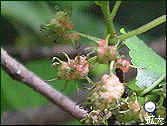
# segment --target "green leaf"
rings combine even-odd
[[[138,100],[140,104],[140,105],[144,105],[145,101],[145,97],[142,97],[138,96]]]
[[[166,60],[165,60],[154,52],[151,48],[147,47],[147,45],[136,36],[132,36],[134,37],[129,38],[124,41],[125,44],[130,50],[129,54],[132,59],[132,62],[134,66],[139,67],[137,70],[136,85],[141,88],[145,88],[150,86],[151,85],[158,79],[166,72]],[[122,32],[124,35],[125,33],[124,28],[119,31]],[[144,66],[144,69],[140,69],[143,68]]]
[[[138,86],[133,83],[137,83],[136,82],[135,78],[133,78],[129,81],[128,82],[127,84],[128,86],[131,90],[140,91],[144,90],[142,89],[138,87],[136,87]]]

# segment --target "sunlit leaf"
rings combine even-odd
[[[125,44],[130,50],[129,54],[132,59],[132,62],[134,66],[139,67],[137,70],[136,85],[141,88],[149,87],[151,85],[160,77],[166,72],[166,60],[165,60],[154,52],[151,48],[147,47],[147,45],[136,36],[132,36],[134,37],[129,38],[124,41]],[[125,33],[122,28],[121,32],[124,33]]]

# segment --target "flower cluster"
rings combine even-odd
[[[87,61],[85,56],[76,56],[74,60],[69,60],[66,62],[63,61],[59,62],[58,67],[58,71],[57,75],[58,79],[70,81],[68,80],[78,80],[83,79],[88,75],[89,69],[89,64],[85,64]]]
[[[87,103],[83,103],[89,106],[89,110],[84,121],[85,125],[99,125],[104,124],[111,119],[110,116],[114,115],[112,119],[115,118],[111,122],[115,120],[119,123],[125,124],[127,122],[131,121],[142,122],[144,125],[144,120],[148,113],[144,110],[142,105],[138,101],[136,96],[132,95],[132,92],[136,95],[135,90],[138,94],[138,90],[128,89],[132,90],[126,93],[124,84],[124,79],[123,77],[124,73],[128,72],[131,67],[136,68],[140,68],[131,65],[130,62],[120,56],[118,50],[122,45],[125,38],[127,37],[121,38],[119,35],[118,37],[114,27],[109,27],[110,25],[108,22],[107,18],[109,18],[105,16],[106,11],[104,11],[104,17],[106,18],[107,30],[104,35],[105,37],[104,39],[98,38],[74,31],[73,32],[74,26],[72,22],[68,13],[58,10],[54,18],[50,20],[49,24],[43,25],[43,29],[51,30],[56,38],[56,42],[64,42],[62,43],[68,42],[68,43],[72,42],[75,47],[75,42],[79,40],[81,36],[82,37],[92,40],[97,43],[96,47],[89,47],[85,49],[92,49],[92,51],[86,55],[88,58],[90,54],[94,53],[96,55],[87,61],[85,56],[76,56],[73,60],[69,59],[68,55],[65,54],[68,60],[67,62],[61,60],[56,57],[54,58],[59,61],[52,64],[58,66],[57,78],[61,80],[66,80],[66,82],[73,80],[87,79],[93,86],[87,89],[90,91],[87,98]],[[109,65],[110,74],[104,74],[99,82],[95,83],[87,76],[89,72],[89,63],[105,64]],[[161,108],[157,109],[157,112],[159,115],[166,116],[165,109],[160,106]],[[106,8],[102,8],[106,6],[109,2],[94,2],[100,6],[102,10]],[[124,97],[123,93],[129,95],[124,101]],[[126,35],[125,31],[121,28],[121,33]],[[144,92],[144,88],[143,92],[139,92],[140,96]]]
[[[62,33],[63,32],[66,30],[72,30],[74,27],[71,20],[70,21],[68,14],[63,11],[58,11],[53,19],[51,19],[50,23],[49,23],[54,31],[55,29],[56,31],[61,29]]]
[[[87,117],[84,123],[86,124],[84,125],[94,125],[105,124],[105,122],[108,118],[112,116],[112,112],[111,111],[103,112],[100,110],[93,110],[88,114],[86,115]]]
[[[96,51],[98,59],[98,62],[104,64],[108,63],[108,62],[116,59],[118,55],[118,53],[117,49],[114,45],[112,46],[106,46],[106,40],[102,39],[98,42],[100,42],[98,45],[98,47]]]
[[[128,71],[130,68],[130,62],[124,59],[117,59],[115,64],[117,68],[119,68],[124,72],[128,72]]]
[[[89,102],[92,103],[94,108],[97,109],[103,110],[107,108],[108,109],[114,106],[112,105],[115,105],[116,101],[119,100],[124,92],[125,88],[123,84],[119,81],[119,78],[115,75],[114,74],[112,75],[104,74],[101,79],[101,81],[97,82],[98,83],[94,86],[92,88],[88,97]]]
[[[72,34],[67,34],[63,37],[66,39],[75,40],[73,41],[77,40],[80,40],[80,36],[76,33],[70,33]]]
[[[55,16],[54,18],[50,20],[49,24],[43,26],[44,28],[42,29],[47,29],[53,31],[54,31],[56,39],[56,42],[62,42],[60,41],[67,42],[65,41],[69,42],[67,43],[75,41],[80,40],[80,36],[76,33],[73,33],[72,31],[74,27],[74,26],[67,13],[63,11],[57,11]]]
[[[86,119],[85,124],[91,124],[95,125],[104,124],[106,123],[104,122],[112,116],[112,111],[111,113],[110,108],[115,106],[116,102],[120,99],[122,94],[123,94],[125,89],[124,85],[120,82],[118,77],[116,75],[112,74],[113,75],[104,74],[101,79],[101,81],[97,82],[92,88],[91,86],[90,92],[87,99],[88,99],[88,104],[90,104],[92,108],[92,111],[89,112]]]
[[[116,115],[116,120],[120,122],[126,122],[127,120],[130,121],[142,122],[146,121],[144,120],[148,114],[140,104],[137,100],[129,100],[126,102],[122,102],[122,105],[120,102],[120,106],[115,109],[112,111],[113,115]]]

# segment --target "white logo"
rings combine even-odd
[[[151,101],[148,101],[144,104],[144,108],[146,112],[151,113],[155,111],[156,107],[155,103]]]
[[[153,116],[148,116],[144,119],[148,122],[145,124],[156,124],[160,123],[160,125],[161,125],[165,124],[161,121],[165,119],[163,118],[161,118],[159,114],[158,118],[155,118],[155,116],[151,115]],[[154,120],[154,118],[155,119],[155,123]],[[156,120],[157,120],[157,121],[156,122]]]
[[[151,113],[152,113],[155,118],[158,118],[155,112],[154,112],[156,109],[156,104],[155,103],[151,101],[147,101],[144,105],[144,108],[146,112]]]
[[[151,101],[147,101],[144,105],[144,108],[146,112],[154,114],[152,116],[148,116],[144,119],[148,122],[145,124],[156,124],[160,123],[160,125],[161,125],[165,124],[161,121],[165,119],[163,118],[161,118],[159,114],[158,118],[155,112],[156,108],[156,104],[155,103]]]

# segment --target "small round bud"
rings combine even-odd
[[[129,109],[130,109],[134,112],[136,112],[140,110],[140,103],[137,101],[133,101],[128,104]]]
[[[76,40],[80,40],[80,36],[76,33],[71,33],[73,34],[66,34],[64,38],[74,40],[75,41]]]
[[[106,42],[106,40],[102,39],[101,39],[99,44],[98,45],[98,49],[96,50],[98,58],[98,60],[99,62],[104,64],[108,63],[108,62],[116,59],[118,55],[118,51],[116,47],[114,46],[106,46],[108,47],[105,46]]]
[[[124,59],[117,59],[115,64],[117,68],[123,69],[121,70],[124,72],[128,72],[128,71],[130,68],[130,62]]]

